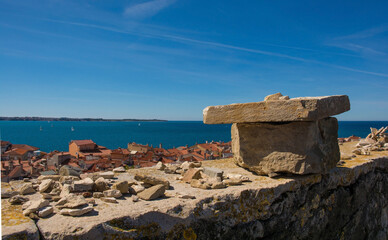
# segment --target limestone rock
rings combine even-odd
[[[202,179],[192,179],[190,183],[191,187],[195,188],[206,189],[211,189],[211,185],[204,180]]]
[[[60,214],[63,215],[77,216],[81,216],[93,210],[93,207],[89,205],[87,205],[81,208],[77,208],[73,209],[67,208],[61,209]]]
[[[103,200],[102,201],[110,203],[117,203],[119,202],[115,199],[117,198],[111,197],[103,197],[99,199]]]
[[[71,167],[73,166],[67,165],[65,165],[61,167],[59,171],[59,175],[62,176],[74,176],[79,177],[82,171],[80,170],[82,169]]]
[[[190,183],[192,179],[200,179],[201,177],[201,169],[197,168],[189,168],[185,174],[184,175],[182,179],[183,182]]]
[[[114,184],[113,183],[112,189],[114,189],[118,190],[123,194],[124,194],[128,193],[129,189],[128,181],[120,181],[118,182]]]
[[[266,123],[256,123],[244,124],[240,123],[232,125],[232,150],[234,154],[234,159],[237,165],[251,170],[261,175],[266,175],[274,173],[288,173],[299,174],[324,173],[335,167],[340,158],[340,154],[337,139],[338,124],[336,118],[328,118],[317,121],[307,122],[296,122],[276,124]]]
[[[145,187],[141,185],[131,185],[133,186],[129,187],[129,192],[132,194],[136,194],[145,190]]]
[[[51,179],[47,179],[43,180],[39,186],[39,192],[44,192],[48,191],[47,192],[51,191],[52,187],[54,183],[55,182]]]
[[[122,173],[122,172],[126,172],[125,168],[121,166],[122,167],[115,168],[114,167],[113,172]]]
[[[99,173],[99,176],[104,178],[105,179],[110,179],[114,178],[114,172],[110,171],[106,172]]]
[[[46,206],[44,207],[40,209],[39,208],[38,215],[38,216],[44,218],[48,216],[54,212],[54,208],[51,206]]]
[[[113,189],[111,190],[107,190],[103,192],[104,196],[107,197],[111,197],[118,198],[122,196],[122,194],[119,190]]]
[[[104,194],[101,192],[94,192],[93,194],[93,198],[99,198],[104,197]]]
[[[180,167],[182,169],[185,171],[189,170],[191,168],[195,168],[195,164],[192,162],[190,162],[186,161],[182,163]]]
[[[164,170],[165,173],[169,174],[173,174],[178,173],[177,170],[180,169],[180,166],[179,166],[175,164],[170,164],[166,165],[166,166]]]
[[[23,185],[20,190],[20,194],[24,195],[34,193],[36,192],[34,188],[33,187],[32,183],[27,183]]]
[[[56,205],[58,209],[59,208],[76,208],[84,205],[88,203],[87,202],[84,197],[80,195],[76,195],[72,193],[59,200]]]
[[[231,186],[242,185],[242,181],[241,179],[231,178],[229,179],[222,180],[224,181],[222,182],[228,186]]]
[[[38,177],[38,180],[41,180],[50,179],[54,181],[59,181],[59,180],[61,176],[59,175],[42,175]]]
[[[1,198],[9,198],[11,197],[19,194],[19,191],[7,190],[3,190],[2,188],[1,194]]]
[[[161,184],[159,184],[154,186],[153,186],[137,194],[138,197],[144,200],[152,200],[160,197],[163,196],[166,188],[165,185]]]
[[[73,191],[76,192],[91,191],[93,189],[94,183],[92,179],[90,178],[85,178],[85,179],[77,181],[76,180],[73,184]]]
[[[163,171],[166,167],[161,161],[157,163],[155,167],[158,171],[159,170]]]
[[[132,196],[132,201],[134,202],[138,202],[139,201],[139,197],[135,195]]]
[[[166,180],[161,178],[157,178],[155,177],[142,174],[136,174],[134,178],[135,178],[135,180],[144,182],[154,186],[154,185],[163,184],[165,186],[166,190],[169,189],[170,185],[169,181]]]
[[[59,180],[60,183],[65,184],[71,184],[75,181],[81,180],[80,179],[80,178],[76,176],[61,176]]]
[[[29,203],[27,208],[23,211],[23,215],[27,216],[31,213],[34,213],[40,209],[44,207],[49,205],[49,202],[50,201],[41,199],[42,200],[32,201]]]
[[[108,183],[103,177],[99,177],[95,182],[95,183],[94,187],[95,191],[102,192],[109,189],[109,187]]]
[[[41,193],[43,199],[51,200],[52,198],[52,196],[50,194],[46,193]]]
[[[250,181],[249,177],[244,176],[241,174],[229,174],[231,173],[225,175],[226,180],[227,179],[232,179],[241,180],[243,182],[250,182]]]
[[[218,178],[222,180],[223,175],[223,171],[221,169],[209,167],[204,167],[203,169],[203,173],[207,175],[208,177],[213,178]]]
[[[30,200],[29,199],[29,198],[24,197],[19,195],[14,195],[16,196],[13,196],[7,200],[13,205],[22,204]]]
[[[340,95],[338,96],[312,97],[295,98],[288,100],[267,101],[251,103],[225,105],[223,106],[212,106],[208,107],[203,110],[204,124],[241,123],[268,122],[308,121],[314,121],[345,112],[350,110],[350,104],[348,96],[344,95]]]
[[[64,184],[64,187],[63,185],[62,190],[60,194],[60,197],[64,197],[68,195],[73,191],[73,187],[72,186],[68,184]]]
[[[269,95],[264,98],[264,101],[271,101],[280,100],[280,97],[284,96],[280,93],[274,93],[276,94]]]

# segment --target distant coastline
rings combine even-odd
[[[146,122],[167,122],[167,120],[153,119],[114,119],[94,118],[76,118],[62,117],[58,118],[52,117],[0,117],[0,121],[69,121],[90,122],[92,121],[97,122],[133,122],[137,121]]]

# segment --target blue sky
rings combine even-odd
[[[291,97],[348,94],[351,100],[352,110],[337,117],[341,120],[388,120],[388,1],[382,1],[218,1],[186,0],[119,1],[73,1],[69,0],[29,1],[0,0],[0,116],[102,117],[107,118],[155,118],[173,120],[202,120],[202,111],[206,106],[259,101],[269,94],[280,92]]]

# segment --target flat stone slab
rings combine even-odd
[[[264,122],[277,122],[300,121],[314,121],[345,112],[350,110],[350,103],[347,95],[338,95],[337,96],[307,97],[294,98],[287,100],[272,100],[259,102],[213,106],[209,106],[203,110],[204,124],[218,124],[241,123]]]

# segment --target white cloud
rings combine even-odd
[[[174,0],[154,0],[142,3],[131,6],[125,9],[124,14],[127,17],[136,19],[140,19],[153,16],[155,15],[162,10],[170,5],[176,1]]]

